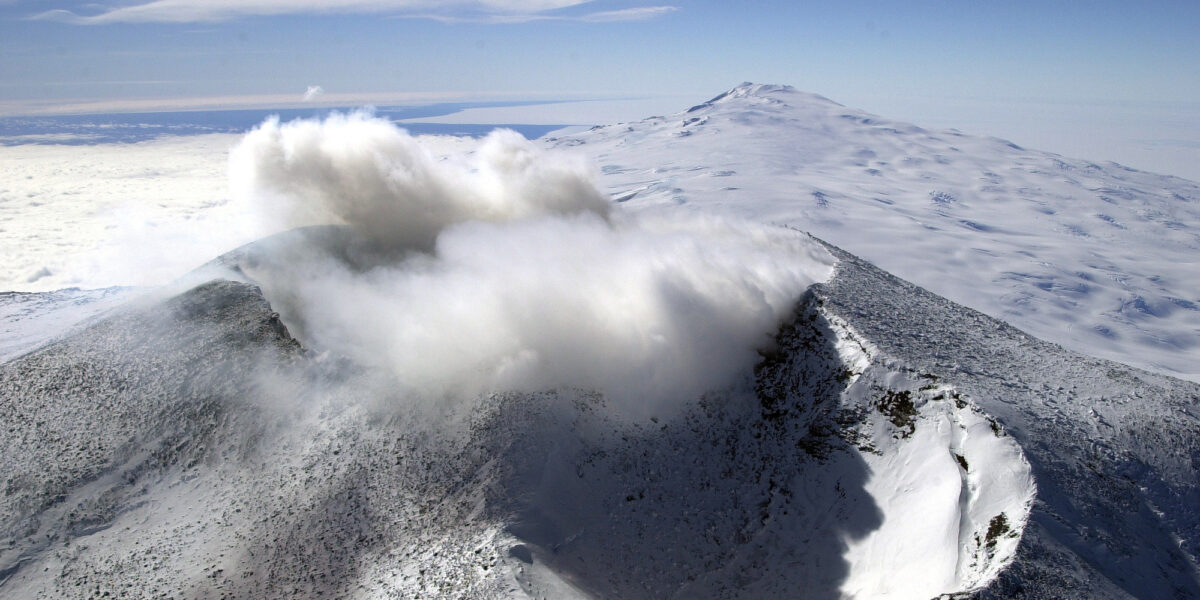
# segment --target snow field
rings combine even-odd
[[[928,129],[875,116],[789,87],[746,84],[682,113],[601,127],[546,141],[587,153],[604,168],[600,181],[619,204],[641,211],[704,212],[792,226],[831,242],[933,292],[1013,324],[1037,336],[1091,354],[1195,380],[1200,359],[1200,289],[1195,274],[1200,267],[1200,186],[1190,181],[1130,169],[1111,163],[1097,164],[1021,148],[1003,140]]]

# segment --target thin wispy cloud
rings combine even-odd
[[[679,10],[674,6],[650,6],[646,7],[637,7],[618,10],[604,11],[590,13],[579,18],[579,20],[591,22],[616,22],[649,20]]]
[[[307,86],[307,89],[303,96],[303,102],[310,102],[314,100],[319,96],[324,93],[324,89],[319,85]]]
[[[416,18],[429,19],[447,23],[517,24],[541,21],[562,21],[604,23],[643,21],[659,17],[678,10],[677,6],[649,6],[607,11],[599,11],[575,15],[553,14],[543,12],[533,13],[476,14],[442,14],[428,13],[399,15],[403,18]]]
[[[192,23],[229,21],[241,18],[298,14],[390,14],[410,18],[425,18],[448,22],[517,23],[541,20],[563,20],[597,22],[645,20],[673,11],[676,7],[664,6],[638,7],[567,16],[559,11],[589,3],[593,0],[461,0],[455,1],[413,0],[155,0],[107,9],[91,14],[62,9],[49,10],[30,17],[39,20],[50,20],[82,25],[99,25],[113,23]]]

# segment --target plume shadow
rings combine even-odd
[[[515,427],[509,436],[490,436],[509,445],[489,449],[510,467],[490,499],[494,509],[521,543],[509,554],[527,563],[541,562],[572,585],[598,597],[642,598],[783,597],[804,589],[805,598],[839,598],[850,568],[844,557],[848,540],[860,538],[882,525],[882,514],[864,487],[869,474],[866,464],[850,443],[839,437],[840,395],[848,380],[834,345],[834,336],[817,312],[814,297],[808,293],[754,373],[753,390],[709,394],[675,417],[626,426],[604,420],[603,398],[581,393],[570,408],[518,425],[530,412],[528,399],[511,399],[488,426]]]

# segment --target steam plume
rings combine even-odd
[[[804,289],[829,275],[832,258],[804,236],[791,230],[691,216],[653,216],[614,210],[594,184],[591,167],[581,157],[545,152],[512,130],[490,134],[474,153],[439,159],[417,140],[384,120],[358,113],[284,124],[272,119],[250,134],[232,154],[234,186],[286,226],[341,223],[393,254],[393,259],[363,270],[332,256],[310,255],[257,274],[270,295],[288,298],[308,343],[388,371],[418,398],[459,398],[500,390],[537,391],[570,386],[604,392],[619,411],[637,414],[663,412],[710,389],[731,385],[748,372]]]

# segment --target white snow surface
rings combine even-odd
[[[65,335],[81,324],[85,324],[128,301],[137,295],[135,290],[128,288],[107,288],[92,290],[70,288],[51,292],[40,293],[0,292],[0,363],[17,357],[44,344],[48,340]]]
[[[911,398],[915,412],[909,425],[900,426],[874,413],[868,420],[870,445],[859,450],[871,473],[864,486],[882,514],[881,526],[849,544],[845,556],[850,570],[840,590],[849,598],[919,599],[978,590],[988,585],[1012,559],[1036,492],[1030,467],[1017,443],[993,429],[993,421],[965,399],[954,387],[936,383],[937,378],[915,376],[901,363],[886,359],[869,341],[842,320],[826,312],[824,317],[837,341],[838,356],[854,375],[854,382],[844,393],[843,406],[889,406],[870,396],[886,389],[885,398]],[[1011,530],[989,537],[989,528],[1001,515]]]
[[[547,141],[589,153],[603,168],[602,182],[618,202],[641,210],[702,211],[788,225],[807,231],[940,295],[1006,321],[1033,334],[1086,353],[1200,381],[1200,186],[1187,180],[1129,169],[1113,163],[1096,164],[1022,148],[1000,139],[965,135],[953,130],[930,130],[876,116],[785,86],[745,84],[682,113],[601,127]]]

